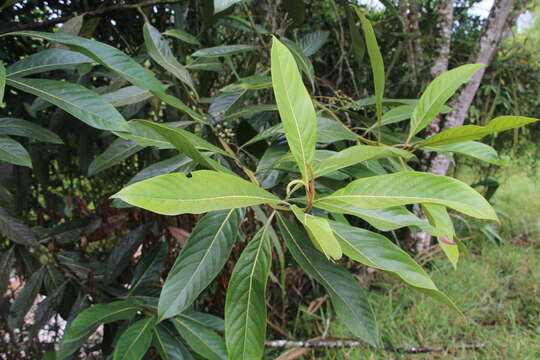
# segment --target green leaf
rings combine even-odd
[[[350,258],[367,266],[387,271],[406,283],[454,309],[459,312],[454,303],[444,294],[440,292],[427,273],[406,253],[388,239],[382,235],[348,225],[335,222],[330,222],[332,228],[336,236],[342,247],[344,253]]]
[[[380,123],[382,119],[382,108],[385,80],[385,72],[383,60],[375,35],[374,31],[370,22],[357,6],[353,6],[354,9],[361,22],[368,53],[372,69],[375,92],[376,107],[376,111],[378,122]]]
[[[12,329],[21,328],[24,324],[24,318],[34,303],[42,284],[45,272],[45,268],[41,267],[38,271],[34,272],[17,296],[9,308],[9,313],[7,319],[8,326]]]
[[[159,93],[154,91],[154,95],[155,95],[167,104],[183,112],[184,112],[194,120],[199,122],[203,124],[207,124],[208,123],[204,117],[182,102],[181,100],[174,96],[169,95],[163,92]]]
[[[141,259],[136,266],[128,295],[137,294],[140,292],[144,292],[147,287],[154,285],[160,288],[159,276],[168,253],[168,244],[164,242],[160,242],[151,248],[144,251]]]
[[[284,1],[280,4],[286,11],[288,16],[293,22],[291,27],[298,27],[305,22],[306,14],[306,6],[304,0],[288,0]]]
[[[104,282],[108,283],[117,278],[131,262],[133,256],[146,237],[148,228],[144,225],[140,225],[140,226],[128,233],[128,234],[117,240],[115,245],[110,252],[105,265],[105,277]]]
[[[162,39],[161,34],[157,29],[148,23],[145,23],[143,29],[143,33],[145,45],[150,56],[155,61],[165,69],[171,73],[182,82],[188,86],[196,93],[195,87],[191,76],[185,67],[177,61],[171,50],[167,41]]]
[[[354,335],[374,346],[379,345],[379,333],[373,311],[365,293],[356,280],[346,269],[327,260],[325,256],[314,248],[304,232],[278,214],[278,220],[282,235],[292,256],[305,272],[326,288],[330,296],[338,316]]]
[[[76,69],[78,65],[95,62],[94,60],[80,53],[68,50],[60,49],[47,49],[26,57],[18,61],[6,68],[8,77],[20,77],[38,73],[46,72],[54,70],[71,70]]]
[[[163,35],[172,37],[193,45],[201,45],[199,41],[196,37],[191,34],[182,30],[181,30],[173,28],[166,30],[163,34]]]
[[[243,218],[243,211],[237,210],[230,210],[208,213],[196,225],[177,258],[175,263],[166,280],[159,300],[158,313],[160,320],[174,317],[189,307],[197,297],[210,283],[221,270],[227,261],[235,240],[241,222]]]
[[[180,173],[162,175],[127,186],[112,197],[119,198],[128,203],[164,215],[176,215],[186,213],[198,214],[216,210],[222,210],[252,206],[262,204],[275,204],[284,203],[280,199],[256,185],[237,176],[209,170],[193,171],[190,178]]]
[[[21,220],[14,217],[10,215],[6,209],[0,207],[0,233],[10,240],[18,244],[25,246],[39,246],[38,242],[36,238],[28,226],[25,225]],[[4,295],[0,292],[0,296]]]
[[[225,344],[222,338],[215,332],[207,327],[203,326],[199,323],[182,317],[171,318],[173,324],[182,337],[188,344],[192,350],[206,359],[213,360],[227,360],[227,352]]]
[[[183,312],[178,316],[182,318],[187,318],[191,320],[199,323],[204,326],[208,327],[216,331],[223,333],[225,330],[225,323],[223,319],[214,315],[206,313],[190,310],[188,310]]]
[[[281,42],[286,46],[291,53],[295,60],[297,65],[300,69],[308,78],[312,87],[314,87],[315,77],[314,68],[312,63],[308,57],[304,53],[296,42],[290,40],[285,38],[281,38]]]
[[[217,57],[221,57],[235,55],[247,52],[256,50],[258,48],[252,45],[223,45],[209,48],[201,49],[192,54],[193,57],[213,58]]]
[[[487,135],[506,130],[518,128],[531,123],[539,121],[539,119],[520,116],[501,116],[490,121],[487,126],[467,125],[443,131],[417,144],[421,147],[445,145],[480,139]]]
[[[322,176],[336,171],[343,168],[348,167],[367,160],[401,156],[407,158],[412,157],[412,154],[402,150],[387,146],[355,145],[326,158],[317,165],[314,170],[315,176]]]
[[[189,158],[183,155],[177,155],[170,158],[153,164],[145,168],[139,172],[132,178],[128,181],[128,185],[151,178],[157,176],[170,173],[175,171],[181,168],[188,167],[186,166],[194,162]]]
[[[336,121],[328,118],[322,117],[317,117],[317,143],[328,144],[344,140],[355,141],[359,140],[356,134]]]
[[[446,101],[455,93],[460,86],[469,81],[476,72],[485,65],[480,64],[466,64],[446,72],[440,75],[432,81],[424,91],[416,105],[411,117],[411,122],[409,134],[409,140],[429,124],[441,110]]]
[[[113,360],[141,360],[150,347],[153,337],[153,330],[155,326],[155,318],[145,318],[134,323],[125,330],[119,338],[115,345],[114,349]]]
[[[0,302],[3,302],[5,296],[9,285],[10,285],[10,277],[13,264],[14,266],[15,259],[13,255],[15,247],[11,247],[6,251],[0,252]],[[1,214],[4,209],[0,208],[0,222],[1,220]],[[0,227],[2,226],[0,223]]]
[[[227,290],[225,308],[225,336],[229,359],[261,359],[264,353],[264,344],[266,337],[266,286],[272,259],[272,253],[268,230],[271,223],[267,223],[252,239],[241,254],[233,270]]]
[[[422,147],[423,150],[438,152],[456,153],[467,156],[496,165],[502,165],[505,161],[500,158],[496,150],[489,145],[474,141],[465,141],[463,142],[431,146]]]
[[[315,151],[317,127],[315,111],[310,97],[303,83],[294,58],[289,50],[278,40],[274,37],[271,53],[271,63],[272,77],[275,97],[289,146],[304,179],[307,180],[311,178],[310,170]]]
[[[354,19],[353,13],[350,7],[347,7],[346,10],[347,14],[347,18],[350,35],[352,45],[355,56],[357,61],[359,65],[363,63],[366,48],[365,43],[358,28]]]
[[[109,168],[121,163],[125,160],[139,151],[143,149],[143,148],[134,142],[120,138],[116,138],[113,142],[104,152],[96,157],[91,163],[88,170],[88,176],[93,176]]]
[[[0,136],[0,161],[5,161],[17,165],[24,166],[32,168],[32,165],[30,156],[26,150],[21,144],[14,140],[8,137],[4,136]]]
[[[164,92],[164,85],[149,71],[140,65],[133,59],[125,54],[121,51],[109,45],[81,37],[58,33],[52,33],[29,31],[17,31],[2,36],[26,36],[43,39],[59,43],[68,47],[72,50],[79,52],[93,59],[121,76],[136,86],[155,92]]]
[[[0,118],[0,135],[11,135],[27,137],[46,142],[58,144],[63,144],[62,140],[54,133],[49,130],[38,125],[32,122],[20,119],[14,118]]]
[[[381,209],[394,206],[418,203],[429,203],[443,205],[477,218],[497,220],[496,213],[489,203],[476,191],[460,181],[449,177],[419,172],[409,171],[370,177],[353,181],[343,188],[328,196],[316,200],[315,204],[335,206],[344,205],[351,205],[365,209]]]
[[[459,249],[457,244],[454,240],[455,234],[453,223],[445,207],[440,205],[430,204],[422,204],[422,209],[432,225],[439,230],[440,234],[437,238],[440,246],[445,254],[452,264],[455,270],[456,269],[459,258]]]
[[[214,14],[216,14],[225,10],[232,6],[246,0],[214,0]]]
[[[153,96],[151,92],[145,89],[140,88],[135,86],[128,86],[117,90],[113,92],[108,93],[101,95],[104,99],[115,107],[121,107],[141,102],[149,99]]]
[[[99,95],[78,84],[61,81],[44,79],[36,79],[8,78],[8,84],[22,91],[27,92],[36,96],[55,105],[91,126],[102,130],[119,131],[124,131],[128,130],[128,125],[122,116],[111,104],[107,102]]]
[[[2,63],[0,63],[0,105],[3,101],[5,88],[6,82],[6,69]]]
[[[315,54],[319,49],[323,47],[328,40],[330,33],[329,31],[314,31],[305,35],[301,38],[299,42],[299,46],[303,53],[307,56],[311,56]]]
[[[94,305],[80,313],[66,330],[59,349],[57,353],[57,360],[62,360],[66,358],[74,352],[85,343],[88,337],[95,332],[99,325],[117,321],[130,319],[135,316],[139,308],[129,301],[117,301],[109,303],[105,303]]]
[[[235,92],[227,92],[218,94],[213,100],[208,110],[209,115],[210,113],[214,118],[219,118],[231,111],[239,107],[242,103],[248,93],[247,89]]]
[[[154,329],[153,347],[154,346],[162,360],[193,360],[193,359],[175,328],[165,323],[159,323]]]
[[[235,92],[247,90],[255,90],[264,89],[272,87],[272,81],[271,77],[262,75],[254,75],[247,77],[243,78],[234,83],[224,87],[219,91],[224,92]]]
[[[333,234],[327,219],[318,217],[305,213],[295,205],[291,205],[291,209],[298,220],[305,228],[309,236],[316,248],[324,254],[328,258],[332,258],[336,260],[340,259],[342,256],[342,251],[338,241]]]
[[[173,128],[163,124],[143,120],[138,122],[140,123],[156,132],[159,135],[164,138],[169,142],[181,153],[189,157],[198,163],[204,166],[217,171],[227,172],[230,173],[230,171],[214,160],[199,152],[194,144],[195,140],[200,144],[202,144],[207,148],[220,150],[218,152],[222,153],[222,150],[208,143],[204,140],[200,139],[196,136],[184,130]]]

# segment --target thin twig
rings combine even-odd
[[[279,340],[265,342],[266,347],[279,348],[330,348],[353,347],[367,347],[368,345],[364,342],[352,340],[323,340],[301,341]],[[462,344],[464,345],[450,346],[437,346],[415,347],[402,347],[384,346],[385,350],[398,353],[408,353],[412,354],[417,353],[444,352],[446,351],[453,352],[460,350],[478,350],[484,348],[485,344]]]

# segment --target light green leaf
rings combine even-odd
[[[186,213],[198,214],[216,210],[221,210],[246,207],[267,203],[272,204],[283,203],[277,197],[254,184],[234,175],[208,170],[193,171],[190,178],[180,173],[162,175],[127,186],[119,192],[113,196],[133,205],[164,215],[176,215]]]
[[[455,270],[456,269],[459,258],[459,249],[457,244],[454,240],[455,234],[453,223],[445,207],[440,205],[432,204],[422,204],[422,209],[432,225],[439,230],[440,234],[437,238],[440,246],[445,254],[452,264]]]
[[[348,257],[367,266],[387,271],[406,283],[454,309],[459,312],[454,303],[444,294],[440,292],[427,273],[406,253],[388,239],[382,235],[348,225],[335,222],[330,222],[332,228],[336,236],[342,247],[343,251]]]
[[[418,203],[429,203],[443,205],[477,218],[497,220],[496,213],[489,203],[476,191],[460,181],[449,177],[419,172],[408,171],[391,174],[370,177],[353,181],[343,188],[328,196],[316,200],[315,205],[329,206],[350,205],[365,209],[381,209],[395,206]]]
[[[438,152],[456,153],[467,156],[496,165],[502,165],[505,161],[500,158],[496,150],[489,145],[474,141],[466,141],[457,143],[447,144],[432,146],[422,147],[423,150]]]
[[[368,53],[372,69],[375,92],[376,107],[376,111],[378,122],[380,123],[382,119],[382,108],[385,80],[385,72],[383,59],[376,39],[374,31],[370,22],[364,15],[360,9],[356,6],[353,6],[354,9],[361,22]]]
[[[109,103],[96,93],[78,84],[61,81],[44,79],[8,78],[8,84],[22,91],[27,92],[36,96],[55,105],[91,126],[102,130],[119,131],[127,131],[128,127],[127,123],[119,112]]]
[[[317,143],[328,144],[344,140],[355,141],[359,140],[356,134],[336,121],[328,118],[322,117],[317,117]]]
[[[214,0],[214,14],[216,14],[225,10],[232,6],[246,0]]]
[[[119,338],[115,345],[114,349],[113,360],[141,360],[150,347],[153,337],[153,332],[155,325],[155,318],[146,318],[138,321],[133,324],[126,329]]]
[[[268,230],[271,224],[267,223],[252,239],[241,254],[233,270],[227,290],[225,308],[225,338],[229,358],[241,360],[254,359],[261,359],[264,353],[264,344],[266,337],[266,285],[272,260],[272,253]]]
[[[292,256],[305,272],[326,288],[330,296],[338,316],[354,335],[374,346],[379,345],[379,333],[373,311],[366,295],[354,277],[344,268],[327,260],[325,256],[314,248],[304,232],[278,214],[278,220],[282,235]]]
[[[194,36],[182,30],[181,30],[173,28],[167,30],[162,34],[164,35],[172,37],[180,40],[193,45],[201,45],[198,39]]]
[[[0,63],[0,105],[3,101],[5,88],[6,82],[6,69],[2,63]]]
[[[303,83],[294,58],[288,48],[274,37],[271,54],[271,58],[272,78],[275,96],[281,119],[290,148],[294,156],[303,177],[306,180],[311,178],[310,170],[315,151],[317,127],[315,111],[310,97]]]
[[[295,205],[291,205],[291,209],[294,214],[300,223],[303,225],[316,248],[324,254],[328,258],[332,258],[336,260],[340,259],[342,256],[342,252],[339,243],[333,234],[327,219],[318,217],[305,213]]]
[[[158,313],[160,320],[174,317],[189,307],[197,297],[210,283],[222,269],[228,259],[236,238],[243,216],[243,211],[237,210],[227,210],[207,214],[199,221],[184,245],[173,267],[169,273],[160,296],[158,308]]]
[[[81,37],[58,33],[52,33],[29,31],[19,31],[10,33],[2,36],[26,36],[43,39],[59,43],[68,47],[72,50],[79,52],[93,59],[113,71],[117,73],[134,85],[154,92],[164,92],[165,89],[162,83],[149,71],[140,65],[133,59],[125,54],[121,51],[109,45]]]
[[[91,163],[88,169],[88,176],[93,176],[109,168],[121,163],[125,160],[144,148],[132,141],[127,140],[120,138],[116,138],[104,152],[96,157]]]
[[[452,97],[459,87],[470,80],[475,73],[485,65],[480,64],[466,64],[446,72],[440,75],[432,81],[424,91],[416,105],[411,117],[411,122],[409,134],[409,140],[429,124],[441,110],[446,101]]]
[[[171,321],[184,340],[186,341],[192,350],[206,359],[213,360],[227,360],[227,352],[225,344],[222,338],[215,332],[211,329],[184,317],[171,318]]]
[[[12,135],[32,138],[38,140],[51,143],[58,144],[63,144],[62,140],[54,133],[49,130],[38,125],[32,122],[20,119],[14,118],[0,118],[0,135]]]
[[[401,156],[406,158],[410,158],[413,156],[409,152],[388,146],[355,145],[336,153],[320,162],[314,169],[315,176],[319,177],[336,171],[343,168],[354,165],[361,162],[373,159],[377,159],[391,157],[397,157]]]
[[[67,329],[65,333],[56,356],[58,360],[63,360],[69,356],[85,343],[88,337],[95,332],[99,325],[116,321],[129,319],[133,317],[139,309],[136,305],[128,301],[117,301],[109,303],[105,303],[94,305],[79,314]]]
[[[84,18],[84,15],[80,15],[70,18],[68,21],[64,22],[58,31],[58,33],[73,35],[78,35],[82,27]]]
[[[315,54],[319,49],[323,47],[328,40],[330,33],[329,31],[314,31],[305,35],[301,38],[299,42],[299,46],[303,53],[307,56],[311,56]]]
[[[26,150],[21,144],[14,140],[8,137],[4,136],[0,136],[0,160],[11,163],[17,165],[24,166],[32,168],[32,165],[30,156]]]
[[[47,49],[26,57],[14,63],[7,68],[7,77],[20,77],[38,73],[61,69],[62,70],[72,70],[82,64],[95,62],[94,60],[80,53],[68,50],[60,49]]]
[[[309,80],[312,87],[314,86],[315,78],[314,68],[311,61],[304,53],[296,42],[290,40],[285,38],[281,38],[281,42],[286,46],[293,56],[296,63],[302,72],[306,75]]]
[[[192,54],[193,57],[198,57],[211,58],[227,56],[235,55],[247,52],[256,50],[258,47],[251,45],[221,45],[223,46],[218,46],[199,50]]]
[[[157,29],[148,23],[145,23],[143,29],[143,33],[145,45],[149,54],[152,58],[155,61],[165,69],[171,73],[182,82],[187,85],[196,93],[195,87],[191,76],[185,67],[177,61],[176,57],[173,55],[171,50],[167,41],[162,39],[161,34]]]
[[[128,86],[109,93],[103,94],[102,96],[106,101],[110,103],[115,107],[120,107],[129,105],[141,102],[150,99],[153,95],[150,91],[134,86]]]
[[[421,147],[445,145],[480,139],[487,135],[506,130],[518,128],[531,123],[539,121],[539,119],[520,116],[501,116],[490,121],[487,126],[467,125],[443,131],[417,144]]]

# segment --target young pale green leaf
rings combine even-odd
[[[171,73],[182,82],[187,85],[190,89],[196,93],[195,87],[191,76],[185,67],[177,61],[176,57],[173,54],[167,42],[162,39],[161,34],[157,29],[148,23],[145,23],[143,29],[143,33],[145,45],[150,57],[165,69]]]
[[[184,42],[194,45],[201,45],[198,39],[194,36],[182,30],[181,30],[173,28],[166,30],[163,34],[163,35],[175,38]]]
[[[221,270],[227,261],[236,238],[240,224],[243,218],[243,212],[238,209],[208,213],[199,221],[179,254],[173,267],[169,273],[160,296],[158,308],[158,315],[160,320],[174,317],[189,307],[197,297],[210,283]]]
[[[32,168],[32,165],[30,156],[24,147],[18,142],[8,137],[4,136],[0,136],[0,160],[11,163],[17,165],[24,166]]]
[[[483,219],[497,220],[496,213],[489,203],[476,191],[460,181],[452,178],[432,174],[410,171],[370,177],[353,181],[343,188],[328,196],[316,200],[315,205],[328,205],[336,207],[350,205],[365,209],[381,209],[389,207],[418,203],[432,203],[446,206],[471,216]]]
[[[268,222],[254,237],[245,248],[235,266],[227,290],[225,308],[225,338],[229,359],[247,360],[252,359],[261,359],[264,353],[264,344],[266,337],[266,285],[270,269],[272,258],[271,244],[268,234]]]
[[[306,56],[297,43],[291,40],[282,37],[281,42],[286,46],[293,56],[298,66],[302,72],[306,75],[309,80],[312,87],[314,86],[315,78],[314,67],[310,59]]]
[[[330,222],[331,227],[342,247],[343,251],[348,257],[365,265],[387,271],[406,283],[417,289],[421,289],[425,293],[455,310],[459,312],[454,303],[446,295],[439,291],[427,273],[406,253],[388,239],[382,235],[348,225],[336,222]]]
[[[121,107],[141,102],[150,99],[153,95],[150,91],[134,86],[128,86],[109,93],[103,94],[102,97],[108,102],[115,107]]]
[[[192,54],[193,58],[194,57],[215,58],[216,57],[230,56],[256,50],[258,47],[251,45],[221,45],[223,46],[218,46],[199,50]]]
[[[27,92],[55,105],[91,126],[102,130],[117,131],[128,131],[128,127],[127,123],[119,112],[109,103],[96,93],[78,84],[61,81],[44,79],[8,78],[8,84],[22,91]]]
[[[489,145],[474,141],[465,141],[463,142],[421,147],[424,150],[439,152],[455,153],[467,156],[496,165],[500,165],[504,164],[504,160],[500,158],[496,150]]]
[[[39,246],[38,242],[35,236],[27,225],[24,224],[21,220],[10,215],[6,209],[0,207],[0,234],[4,235],[8,239],[18,244],[25,246]],[[1,153],[1,144],[0,146],[0,155]],[[4,293],[1,293],[2,297]]]
[[[336,171],[343,168],[348,167],[367,160],[401,156],[407,159],[411,158],[413,155],[406,151],[387,146],[355,145],[326,158],[317,165],[314,170],[315,176],[322,176]]]
[[[440,205],[432,204],[422,204],[422,209],[432,225],[439,230],[440,234],[437,238],[440,246],[445,254],[452,264],[455,270],[456,269],[459,258],[459,249],[457,244],[454,240],[455,234],[453,223],[445,207]]]
[[[154,328],[153,347],[155,348],[162,360],[193,360],[193,358],[184,344],[179,332],[171,325],[166,323],[160,323]]]
[[[443,131],[423,141],[418,144],[420,147],[437,146],[463,142],[480,139],[487,135],[502,131],[518,128],[538,121],[539,119],[521,116],[501,116],[490,121],[487,126],[467,125]]]
[[[121,163],[125,160],[144,148],[132,141],[127,140],[120,138],[116,138],[113,142],[104,152],[96,157],[91,163],[88,169],[88,176],[93,176],[109,168]]]
[[[138,360],[142,359],[150,347],[153,337],[153,332],[156,322],[154,318],[145,318],[134,323],[125,330],[119,338],[114,347],[113,360]]]
[[[210,328],[203,326],[199,323],[183,317],[176,317],[171,319],[171,321],[184,340],[185,340],[192,350],[206,359],[213,360],[227,360],[227,351],[225,343],[219,335]]]
[[[52,143],[57,144],[63,144],[62,140],[54,133],[49,130],[38,125],[32,122],[20,119],[14,118],[0,118],[0,135],[11,135],[27,137],[35,139],[40,141]]]
[[[368,53],[372,69],[375,92],[376,107],[376,111],[378,122],[380,123],[382,119],[382,107],[385,82],[385,72],[383,59],[371,23],[357,6],[353,6],[354,9],[361,22]]]
[[[3,101],[5,88],[6,82],[6,69],[2,63],[0,63],[0,105]]]
[[[429,124],[441,110],[446,101],[453,95],[460,86],[469,81],[476,72],[485,65],[479,64],[466,64],[451,70],[440,75],[431,82],[425,90],[417,103],[411,116],[409,135],[409,140]]]
[[[336,260],[340,259],[342,256],[342,251],[339,244],[332,231],[328,223],[328,220],[323,218],[317,217],[303,212],[301,209],[294,205],[290,208],[300,223],[303,225],[316,248],[324,254],[328,258],[332,258]]]
[[[88,337],[97,329],[99,325],[117,321],[129,319],[136,315],[139,308],[130,301],[117,301],[115,302],[98,304],[90,307],[79,314],[67,329],[65,333],[56,356],[58,360],[63,360],[69,356],[85,343]]]
[[[8,77],[20,77],[59,69],[64,70],[72,70],[81,64],[92,63],[96,61],[80,53],[73,51],[61,49],[47,49],[26,57],[18,61],[11,65],[6,69]]]
[[[326,288],[330,296],[338,316],[354,335],[376,347],[379,342],[379,333],[374,314],[366,295],[354,277],[344,268],[331,262],[311,244],[305,232],[278,214],[279,226],[283,237],[292,256],[305,272]]]
[[[25,316],[33,305],[36,298],[42,285],[45,272],[45,267],[41,267],[38,271],[34,272],[17,296],[9,308],[9,313],[7,317],[7,324],[12,329],[21,328],[23,325]]]
[[[83,54],[93,59],[121,76],[133,84],[141,88],[147,89],[153,92],[165,92],[164,85],[149,71],[140,65],[133,59],[125,54],[121,51],[109,45],[81,37],[59,33],[51,33],[31,31],[20,31],[11,33],[4,35],[17,36],[27,36],[42,39],[59,43],[68,47],[72,50]]]
[[[328,40],[330,33],[329,31],[314,31],[305,35],[301,38],[299,42],[299,46],[303,53],[307,56],[311,56],[315,54],[319,49],[323,47]]]
[[[271,62],[272,78],[275,97],[283,126],[289,145],[303,177],[306,180],[311,178],[310,170],[315,151],[317,127],[315,111],[310,97],[303,83],[294,58],[288,48],[274,37],[271,53]]]
[[[153,122],[144,120],[138,122],[151,129],[170,143],[181,153],[189,157],[200,164],[214,170],[230,173],[230,171],[214,160],[203,154],[196,148],[195,143],[202,144],[206,149],[210,149],[223,154],[222,150],[214,146],[192,134],[184,130]]]

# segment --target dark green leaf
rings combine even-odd
[[[108,256],[106,264],[105,277],[105,282],[110,282],[118,277],[131,261],[133,256],[146,236],[148,228],[144,225],[141,225],[123,237],[117,240],[117,243]]]
[[[248,45],[223,45],[221,46],[207,48],[199,50],[192,54],[192,56],[197,57],[203,57],[210,58],[228,56],[234,55],[242,53],[256,50],[257,48],[256,46]]]
[[[96,157],[89,166],[88,173],[89,176],[93,176],[109,168],[121,163],[125,160],[139,151],[143,149],[143,148],[135,143],[135,142],[118,138],[101,154]]]
[[[14,118],[0,118],[0,135],[11,135],[27,137],[46,142],[58,144],[63,144],[62,140],[55,134],[49,130],[42,127],[32,122],[20,119]]]
[[[329,31],[314,31],[305,35],[301,38],[299,42],[299,46],[303,53],[307,56],[311,56],[316,53],[319,49],[323,47],[328,40],[330,33]]]
[[[93,63],[94,60],[80,53],[68,50],[60,49],[47,49],[26,57],[18,61],[11,65],[6,69],[8,77],[20,77],[38,73],[46,72],[54,70],[71,70],[76,69],[79,65],[87,63]]]
[[[138,321],[133,324],[126,329],[119,338],[115,346],[113,357],[113,360],[141,360],[150,347],[153,337],[153,332],[155,325],[155,318],[146,318]]]
[[[34,303],[42,284],[45,271],[44,266],[37,271],[34,272],[17,296],[15,300],[10,307],[7,321],[10,328],[13,329],[22,327],[24,323],[24,318]]]
[[[167,30],[162,34],[164,35],[172,37],[193,45],[201,45],[198,39],[194,36],[182,30],[181,30],[173,28]]]
[[[151,92],[145,89],[140,88],[135,86],[128,86],[109,93],[103,94],[102,97],[108,102],[115,107],[120,107],[124,106],[138,103],[149,99],[153,96]]]
[[[227,353],[225,344],[222,338],[212,330],[186,318],[178,317],[170,319],[175,327],[193,351],[207,359],[212,360],[227,360]]]
[[[221,270],[228,258],[237,235],[239,227],[243,217],[243,210],[230,210],[209,213],[200,220],[185,244],[167,278],[160,297],[158,309],[159,318],[164,319],[174,317],[189,307],[196,298],[209,284]]]
[[[159,323],[154,329],[153,346],[161,357],[162,360],[193,360],[193,358],[188,351],[176,329],[165,323]]]
[[[139,289],[142,289],[146,286],[155,285],[159,286],[159,275],[168,252],[168,246],[165,242],[160,242],[149,249],[147,249],[143,254],[139,262],[136,267],[132,280],[130,289],[128,295],[137,294]]]
[[[24,166],[32,168],[32,165],[30,156],[24,147],[18,142],[8,137],[4,136],[0,136],[0,161],[5,161],[17,165]]]
[[[6,209],[0,207],[0,233],[2,234],[10,240],[21,245],[28,246],[37,246],[38,244],[37,240],[30,228],[25,225],[22,221],[12,216],[8,213]]]

